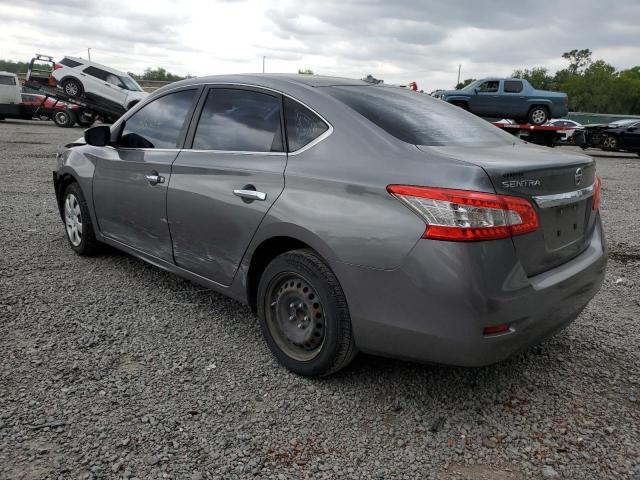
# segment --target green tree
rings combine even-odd
[[[554,90],[557,88],[554,77],[550,75],[547,68],[543,67],[534,67],[530,69],[515,70],[510,77],[528,80],[535,89]]]
[[[28,65],[26,62],[22,62],[18,61],[18,62],[10,60],[0,60],[0,71],[5,71],[13,73],[24,73],[28,70]]]
[[[298,72],[298,74],[310,75],[314,75],[314,74],[313,70],[309,69],[299,69]]]
[[[562,58],[570,61],[568,69],[571,74],[576,74],[581,72],[583,68],[588,67],[592,62],[591,58],[592,54],[590,49],[575,49],[568,52],[562,53]]]
[[[459,90],[476,81],[476,79],[472,78],[468,78],[461,82],[456,85],[455,89],[458,90]]]
[[[362,79],[363,81],[374,84],[381,84],[385,82],[381,79],[378,79],[373,76],[374,75],[369,74],[363,78]]]

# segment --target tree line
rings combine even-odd
[[[561,91],[567,93],[569,98],[569,110],[576,111],[609,114],[624,114],[635,115],[640,114],[640,66],[619,70],[602,59],[593,60],[591,49],[574,49],[561,55],[569,63],[567,67],[551,74],[546,67],[538,67],[518,69],[512,73],[511,77],[526,79],[537,89]],[[476,80],[467,79],[456,86],[458,90]]]

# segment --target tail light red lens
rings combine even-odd
[[[53,69],[54,71],[58,69],[63,68],[63,66],[61,64],[55,63],[53,67]]]
[[[601,178],[600,176],[596,176],[596,178],[594,188],[594,193],[592,206],[592,210],[596,211],[599,207],[600,196],[601,192]]]
[[[537,214],[530,202],[523,198],[471,191],[428,187],[397,185],[388,185],[387,190],[424,220],[427,225],[423,238],[453,241],[475,241],[505,238],[534,231],[538,228],[539,223]]]

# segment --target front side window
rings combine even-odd
[[[505,80],[504,83],[504,92],[507,93],[518,93],[522,92],[523,88],[523,86],[521,81],[509,80]]]
[[[272,95],[247,90],[220,88],[213,88],[209,92],[198,122],[193,142],[192,149],[231,151],[258,152],[279,152],[283,151],[280,114],[281,113],[280,98]]]
[[[121,76],[123,77],[119,77],[119,78],[121,82],[121,87],[131,91],[137,91],[142,92],[143,90],[140,86],[133,78],[125,76]]]
[[[499,86],[499,82],[500,81],[496,80],[495,81],[491,80],[492,81],[487,81],[482,83],[478,88],[479,92],[484,93],[489,93],[498,92]]]
[[[178,141],[185,125],[185,121],[194,101],[196,90],[192,89],[169,94],[159,98],[144,106],[130,117],[126,121],[118,143],[119,147],[134,148],[177,148]]]
[[[115,86],[117,86],[121,88],[124,88],[118,76],[112,74],[108,74],[106,80],[106,82]]]
[[[285,97],[284,101],[285,117],[285,121],[289,151],[294,152],[300,149],[313,141],[329,129],[328,125],[317,115],[309,109],[292,99]]]

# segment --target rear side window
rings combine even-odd
[[[68,58],[63,58],[59,63],[65,66],[72,68],[82,65],[82,63],[78,62]]]
[[[0,75],[0,85],[8,85],[15,86],[17,85],[16,78],[17,77],[12,76]]]
[[[508,145],[517,142],[513,136],[503,131],[484,120],[459,108],[427,95],[398,88],[377,86],[327,86],[325,91],[388,133],[405,142],[417,145],[444,146],[485,145]]]
[[[255,152],[279,152],[283,151],[280,98],[267,94],[248,90],[217,88],[213,88],[209,92],[198,122],[193,142],[192,149]]]
[[[177,148],[177,143],[185,126],[185,121],[194,101],[196,89],[182,91],[166,95],[155,100],[143,107],[127,119],[118,144],[122,147],[135,148]]]
[[[523,86],[521,81],[504,80],[504,92],[507,93],[519,93],[523,90]]]
[[[112,75],[112,74],[96,67],[90,66],[83,70],[83,72],[87,74],[97,78],[101,80],[107,81],[108,77]]]
[[[285,115],[285,121],[289,151],[294,152],[309,144],[323,134],[329,129],[328,125],[317,115],[309,109],[292,99],[285,97],[284,101]]]

